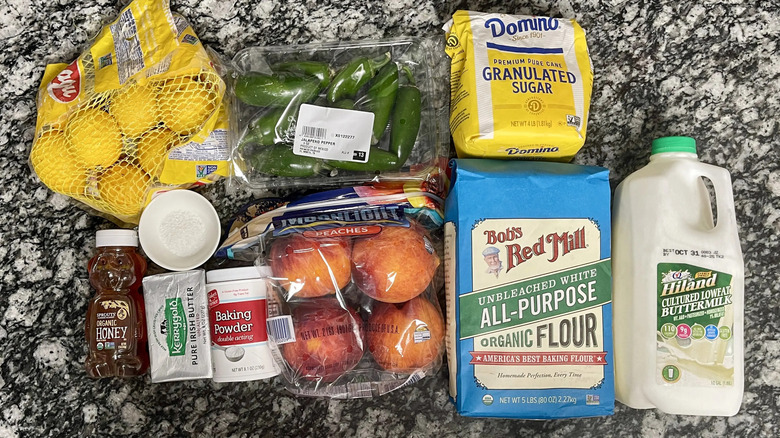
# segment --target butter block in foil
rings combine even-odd
[[[210,339],[205,273],[202,269],[184,272],[166,273],[145,277],[143,282],[150,360],[151,379],[154,383],[207,378],[212,378]]]

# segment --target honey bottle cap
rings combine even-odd
[[[99,230],[96,234],[96,247],[107,247],[111,246],[122,247],[138,247],[138,235],[135,230],[115,229],[109,229],[107,230]]]

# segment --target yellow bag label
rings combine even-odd
[[[584,32],[574,20],[564,19],[457,11],[445,26],[447,40],[446,51],[451,60],[451,104],[450,126],[458,157],[516,158],[569,161],[584,144],[593,78],[593,73]]]
[[[128,5],[114,22],[103,28],[88,52],[81,56],[85,59],[91,59],[94,64],[95,78],[95,92],[102,92],[116,89],[123,85],[140,72],[147,72],[150,67],[157,65],[179,46],[176,36],[175,23],[167,1],[153,0],[135,0]]]
[[[205,49],[187,22],[182,17],[171,13],[168,0],[135,0],[121,11],[118,18],[103,29],[90,47],[70,64],[53,64],[46,67],[38,95],[38,114],[36,136],[30,155],[30,163],[42,182],[56,192],[68,195],[123,223],[137,223],[141,212],[156,192],[206,183],[228,174],[227,107],[224,101],[225,84],[217,73]]]
[[[169,184],[186,184],[196,180],[200,182],[207,182],[215,180],[219,177],[228,175],[230,171],[229,164],[230,152],[228,142],[228,116],[227,105],[224,100],[218,110],[207,123],[203,130],[192,138],[186,143],[171,150],[168,155],[159,178],[162,183]]]
[[[229,174],[230,170],[229,164],[230,154],[227,135],[229,126],[227,101],[223,99],[218,107],[199,132],[191,136],[189,140],[170,150],[159,177],[160,181],[165,184],[174,185],[191,183],[195,180],[202,183],[207,183]],[[156,78],[173,78],[196,74],[200,80],[220,80],[214,71],[202,72],[202,65],[211,65],[211,61],[202,44],[187,21],[181,15],[173,14],[180,48],[169,56],[170,64],[167,72],[160,73]]]
[[[68,65],[58,64],[47,66],[38,96],[38,129],[43,124],[59,118],[69,110],[98,95],[118,89],[139,72],[162,61],[180,45],[176,38],[177,32],[168,0],[135,0],[122,10],[116,20],[103,28],[89,49]]]

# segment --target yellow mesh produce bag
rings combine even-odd
[[[225,85],[214,68],[205,49],[183,17],[171,13],[167,0],[135,0],[122,10],[118,18],[103,29],[89,49],[70,64],[54,64],[47,66],[38,94],[38,115],[35,138],[30,153],[30,164],[43,183],[54,191],[76,199],[119,223],[137,224],[142,210],[156,192],[206,183],[228,174],[227,105],[223,101]]]

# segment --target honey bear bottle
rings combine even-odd
[[[96,293],[89,303],[85,327],[86,337],[89,349],[85,365],[87,373],[91,378],[114,377],[129,377],[143,375],[146,371],[149,364],[143,302],[139,289],[146,269],[146,260],[135,251],[138,245],[137,231],[120,229],[96,231],[97,254],[88,262],[88,269],[90,282]]]

